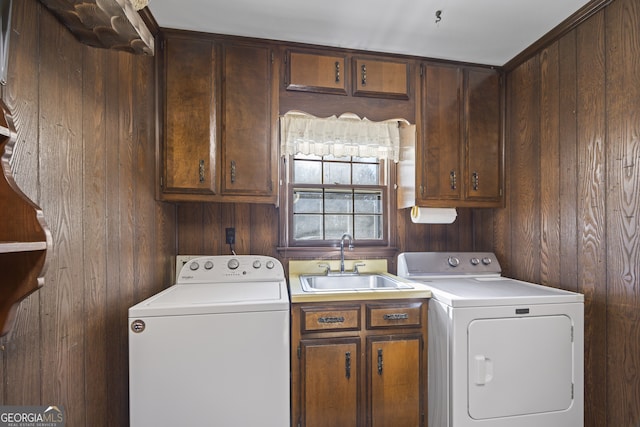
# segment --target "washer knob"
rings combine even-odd
[[[200,266],[199,265],[196,261],[190,263],[190,270],[194,271],[198,270]]]
[[[267,260],[266,267],[268,269],[273,269],[275,267],[275,263],[273,261],[269,260],[268,262]]]
[[[485,257],[482,259],[482,263],[485,265],[490,265],[492,262],[491,258],[487,257]]]
[[[211,261],[206,261],[204,265],[204,268],[207,270],[211,270],[214,266],[213,262]]]
[[[227,266],[229,269],[234,270],[238,268],[239,266],[239,262],[237,259],[233,258],[228,261]]]
[[[448,264],[452,267],[456,267],[460,264],[460,260],[457,257],[451,256],[448,259]]]
[[[259,260],[255,260],[253,263],[253,266],[255,269],[259,269],[262,265],[260,261]]]
[[[475,266],[479,264],[480,262],[480,260],[478,258],[474,257],[470,259],[470,263]]]

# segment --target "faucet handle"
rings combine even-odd
[[[362,262],[359,262],[354,264],[353,270],[355,273],[359,273],[358,268],[366,266],[366,263]]]
[[[330,271],[330,265],[327,263],[320,263],[319,262],[318,267],[322,268],[326,269],[325,270],[324,274],[327,275]]]

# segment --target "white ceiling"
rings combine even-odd
[[[261,38],[390,53],[395,53],[502,66],[586,4],[590,0],[315,0],[149,0],[149,9],[161,27]],[[436,23],[436,13],[441,10],[441,21]]]

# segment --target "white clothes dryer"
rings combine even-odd
[[[580,294],[503,277],[496,256],[491,253],[455,253],[424,252],[400,254],[398,258],[398,275],[427,285],[432,290],[428,318],[428,427],[582,427],[584,416],[583,376],[584,296]]]

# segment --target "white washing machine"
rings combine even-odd
[[[428,427],[582,427],[584,416],[584,375],[583,371],[584,311],[584,297],[580,294],[503,277],[496,256],[491,253],[457,253],[424,252],[399,254],[397,275],[426,284],[432,291],[428,319]]]
[[[128,313],[129,323],[130,427],[214,426],[227,427],[261,426],[266,427],[286,427],[290,426],[289,299],[283,267],[278,260],[265,256],[238,255],[198,257],[187,262],[181,270],[176,284],[130,308]]]

